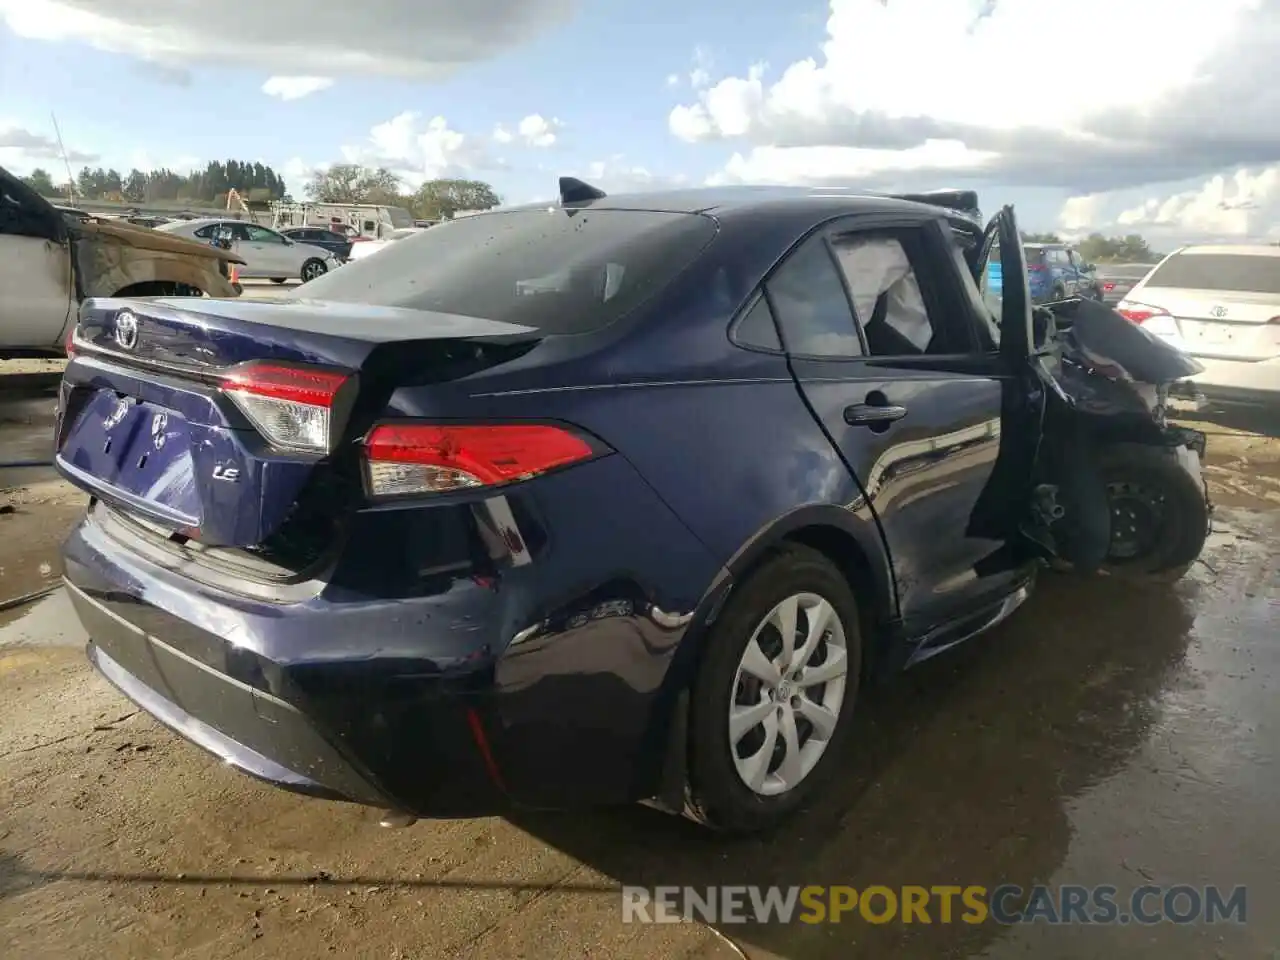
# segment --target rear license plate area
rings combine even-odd
[[[189,425],[180,413],[103,388],[87,400],[64,435],[59,455],[67,463],[104,485],[104,493],[119,492],[129,500],[154,505],[164,517],[195,527],[200,525],[200,502],[194,476]]]

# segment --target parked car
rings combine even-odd
[[[1113,305],[1119,303],[1137,283],[1153,270],[1154,264],[1102,264],[1097,266],[1097,276],[1102,292],[1102,302]]]
[[[420,233],[427,228],[412,227],[414,228],[402,228],[391,232],[387,238],[376,240],[367,240],[354,246],[348,259],[355,260],[360,260],[387,248],[391,244],[413,236]]]
[[[1165,385],[1198,369],[1194,361],[1095,302],[1032,311],[1015,214],[1007,207],[984,229],[970,191],[878,198],[802,190],[697,190],[616,198],[566,177],[558,209],[544,203],[445,222],[275,301],[93,300],[83,309],[61,392],[55,463],[93,502],[63,549],[67,587],[100,672],[158,719],[235,767],[296,791],[372,804],[412,817],[647,800],[727,831],[767,828],[796,809],[844,762],[864,683],[931,657],[1005,619],[1025,600],[1046,557],[1083,575],[1103,567],[1116,576],[1175,577],[1196,558],[1207,534],[1207,499],[1199,468],[1205,436],[1163,421]],[[998,235],[1005,281],[994,315],[983,303],[984,255]]]
[[[1032,297],[1037,303],[1077,296],[1093,299],[1102,299],[1102,290],[1096,276],[1094,265],[1086,261],[1070,245],[1058,243],[1029,243],[1024,245]]]
[[[100,296],[203,295],[225,297],[238,293],[229,278],[229,264],[240,262],[235,256],[175,237],[158,237],[150,230],[98,219],[74,208],[56,207],[0,167],[0,359],[28,356],[60,355],[82,298]]]
[[[1208,245],[1184,247],[1169,255],[1128,291],[1116,308],[1124,317],[1197,359],[1205,370],[1190,378],[1198,394],[1217,401],[1236,401],[1280,410],[1280,247],[1269,245]]]
[[[351,237],[335,231],[312,227],[299,227],[280,230],[282,235],[296,242],[318,247],[327,250],[341,262],[345,262],[350,256],[353,244]]]
[[[212,245],[216,240],[230,241],[230,251],[243,261],[239,274],[241,278],[270,279],[280,284],[293,278],[308,282],[339,266],[340,262],[331,251],[318,246],[293,240],[274,230],[252,223],[231,219],[204,219],[176,221],[158,226],[155,231],[188,237]]]
[[[1098,300],[1103,300],[1102,285],[1096,274],[1096,267],[1086,261],[1070,246],[1063,244],[1041,243],[1025,243],[1024,248],[1030,292],[1036,304],[1076,297]],[[987,289],[993,295],[998,295],[1001,284],[998,248],[987,266]]]

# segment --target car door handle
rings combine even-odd
[[[844,408],[843,415],[845,422],[849,425],[864,425],[887,424],[901,419],[907,415],[907,408],[900,406],[890,405],[854,404]]]

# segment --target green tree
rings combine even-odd
[[[89,199],[96,199],[98,195],[96,184],[93,171],[88,166],[81,169],[76,178],[76,184],[77,192],[82,198]]]
[[[1121,237],[1108,237],[1096,232],[1087,237],[1076,246],[1085,259],[1098,262],[1115,262],[1152,263],[1160,259],[1160,255],[1153,251],[1143,237],[1137,234],[1132,234]]]
[[[22,178],[24,183],[39,194],[47,197],[56,196],[58,192],[48,171],[41,168],[36,168],[27,176]]]
[[[308,198],[314,201],[337,203],[379,203],[397,205],[401,202],[400,192],[401,184],[397,176],[384,168],[371,169],[355,164],[334,164],[327,169],[314,171],[305,189]]]
[[[498,206],[503,202],[491,185],[482,181],[457,179],[439,179],[426,182],[416,191],[411,200],[411,207],[416,217],[423,219],[450,219],[460,211],[483,210]]]

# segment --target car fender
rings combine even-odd
[[[124,289],[141,283],[154,282],[180,283],[197,288],[212,297],[235,297],[236,292],[229,279],[223,276],[219,268],[219,261],[240,262],[238,258],[218,256],[222,252],[192,244],[193,250],[144,248],[116,242],[109,236],[87,235],[76,240],[75,255],[79,294],[81,298],[111,296]]]

